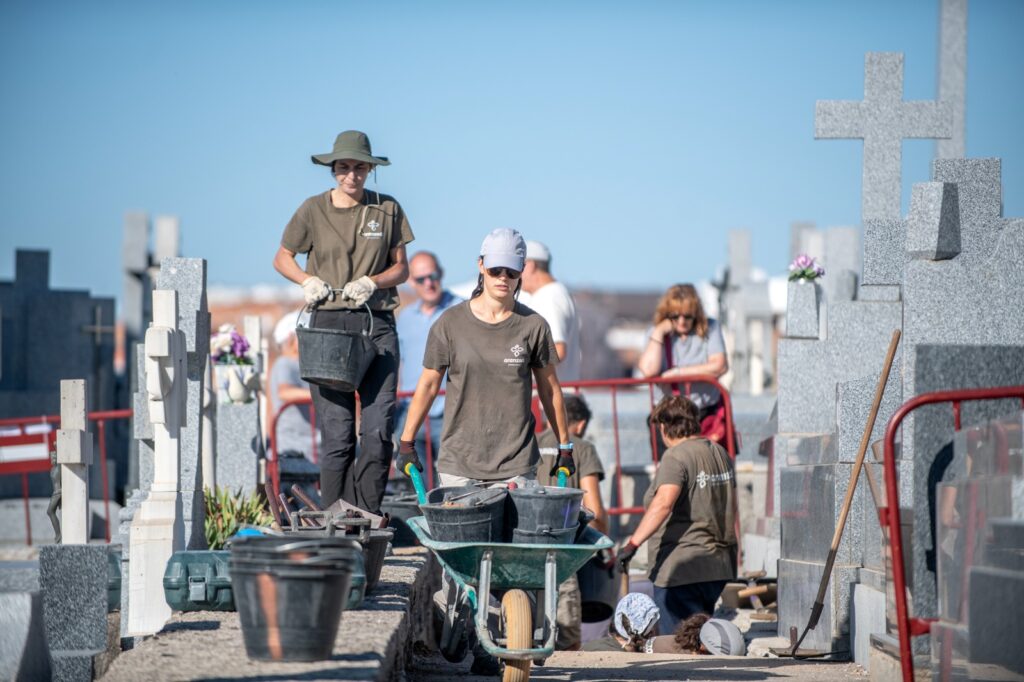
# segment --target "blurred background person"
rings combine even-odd
[[[697,375],[709,375],[717,379],[729,370],[721,327],[717,321],[707,317],[696,289],[692,284],[676,284],[669,288],[658,302],[654,317],[654,325],[648,334],[644,349],[638,361],[638,369],[644,377],[685,377]],[[717,443],[725,440],[725,408],[720,391],[713,386],[698,383],[693,385],[689,398],[698,408],[702,434]],[[679,392],[677,384],[661,385],[666,394]]]
[[[567,288],[553,277],[551,270],[551,253],[545,245],[537,241],[527,240],[526,245],[526,260],[522,276],[522,288],[528,295],[523,302],[543,317],[550,327],[559,361],[557,368],[559,380],[564,383],[579,380],[582,357],[580,343],[580,327],[575,304]]]
[[[409,304],[399,313],[396,325],[402,361],[399,372],[399,393],[414,393],[421,372],[424,352],[430,328],[445,310],[464,300],[443,287],[443,269],[435,254],[428,251],[419,251],[409,260],[410,282],[418,300]],[[432,459],[436,462],[443,423],[444,396],[437,396],[428,413],[430,436],[430,448]],[[399,399],[395,418],[396,432],[401,433],[411,396]],[[426,430],[421,427],[416,437],[417,451],[426,453]],[[441,389],[446,385],[443,379]]]
[[[271,419],[277,414],[277,420],[274,435],[278,457],[290,454],[300,454],[312,462],[313,432],[310,417],[310,405],[291,405],[281,412],[281,406],[291,401],[307,399],[311,397],[309,384],[300,377],[298,337],[295,330],[300,321],[308,324],[308,315],[294,310],[281,318],[275,327],[273,336],[279,352],[270,370],[269,393],[271,408]]]

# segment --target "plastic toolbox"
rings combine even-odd
[[[225,611],[234,611],[235,607],[228,566],[230,554],[229,550],[202,550],[175,552],[168,562],[163,581],[165,598],[169,606],[176,611],[198,611],[202,610]]]

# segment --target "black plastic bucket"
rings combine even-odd
[[[386,496],[382,502],[381,511],[389,515],[389,527],[394,530],[394,537],[391,544],[395,547],[409,547],[418,546],[419,542],[413,532],[406,523],[408,519],[422,514],[415,493],[401,495]]]
[[[578,526],[572,526],[572,527],[560,529],[554,529],[547,527],[542,527],[532,531],[521,529],[513,529],[512,534],[512,542],[519,544],[574,544]]]
[[[324,660],[331,657],[343,607],[349,597],[353,570],[360,551],[356,543],[342,538],[320,538],[316,540],[299,540],[266,536],[253,536],[232,541],[230,569],[233,590],[247,654],[255,660],[298,661]]]
[[[620,584],[620,570],[614,562],[611,567],[606,567],[600,553],[585,564],[577,573],[581,598],[581,610],[582,622],[589,623],[601,622],[612,617],[619,598]]]
[[[374,529],[365,534],[360,536],[366,576],[365,589],[367,594],[375,589],[378,584],[387,550],[388,543],[393,539],[393,531],[389,529]]]
[[[584,491],[580,489],[542,486],[528,487],[509,490],[514,511],[511,518],[512,528],[532,532],[542,528],[561,529],[576,526],[579,522],[579,515]]]
[[[426,519],[429,533],[434,540],[442,542],[503,542],[505,504],[508,494],[507,489],[484,489],[474,486],[445,486],[429,491],[427,504],[421,505],[421,509]]]
[[[297,327],[296,332],[299,344],[299,355],[300,375],[305,381],[339,391],[352,392],[357,389],[370,365],[377,355],[377,350],[371,339],[373,324],[372,312],[369,312],[368,329],[363,331],[335,330],[315,327],[316,313],[315,309],[309,327]]]

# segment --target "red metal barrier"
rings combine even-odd
[[[913,682],[914,672],[910,638],[930,633],[932,618],[912,618],[909,614],[906,592],[906,579],[903,560],[903,543],[900,524],[899,501],[895,455],[895,436],[905,417],[917,408],[927,405],[941,403],[952,403],[955,430],[959,431],[961,427],[961,403],[984,400],[1019,399],[1024,410],[1024,386],[986,388],[943,391],[921,394],[905,402],[891,417],[886,428],[885,436],[884,459],[886,506],[879,508],[880,524],[889,530],[901,667],[904,682]]]
[[[614,478],[615,494],[622,501],[621,446],[619,429],[618,396],[621,391],[634,391],[646,387],[649,399],[649,407],[651,411],[657,402],[654,385],[680,386],[684,395],[689,395],[696,384],[710,385],[720,392],[726,412],[726,436],[723,445],[734,461],[737,453],[730,393],[711,375],[694,375],[687,377],[591,380],[562,383],[563,391],[579,393],[583,390],[609,390],[611,399],[615,465]],[[270,428],[270,448],[271,458],[268,465],[275,492],[279,491],[280,479],[277,461],[276,431],[278,419],[284,409],[294,405],[311,405],[311,415],[315,414],[310,398],[283,403],[276,414],[272,416]],[[424,463],[427,480],[433,480],[434,463],[429,431],[429,420],[425,420],[424,426],[427,444]],[[643,506],[620,506],[608,507],[608,515],[643,514]],[[652,463],[657,464],[656,432],[652,424],[649,429],[652,458]],[[398,399],[411,398],[412,392],[398,392]],[[315,445],[315,428],[312,437]]]
[[[20,430],[18,434],[7,436],[0,436],[0,446],[10,446],[33,444],[45,444],[47,452],[55,447],[56,431],[60,426],[60,417],[52,415],[45,416],[0,419],[0,427],[16,427]],[[107,543],[111,541],[110,519],[110,500],[108,475],[106,463],[106,424],[111,421],[122,419],[129,419],[133,416],[131,409],[90,412],[87,418],[94,423],[96,429],[103,498],[105,507],[105,535]],[[6,462],[0,462],[0,476],[18,474],[22,475],[22,483],[25,512],[27,545],[32,545],[29,503],[28,473],[49,473],[51,466],[50,460],[47,458]],[[35,425],[49,425],[51,429],[42,433],[29,434],[26,429]]]

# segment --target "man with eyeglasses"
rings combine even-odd
[[[443,270],[435,254],[428,251],[419,251],[409,261],[410,281],[419,301],[406,306],[400,313],[397,320],[397,329],[402,362],[399,373],[399,393],[414,393],[419,378],[428,334],[432,325],[445,310],[463,300],[442,286]],[[443,423],[444,397],[439,395],[428,414],[432,457],[436,461]],[[395,423],[397,427],[396,433],[401,433],[409,403],[409,398],[403,398],[399,402]],[[426,430],[421,429],[415,441],[420,452],[426,452]]]
[[[576,381],[581,378],[581,355],[579,325],[575,304],[567,288],[551,274],[551,254],[547,246],[538,241],[526,240],[526,261],[522,276],[522,288],[529,295],[522,301],[546,320],[551,330],[559,360],[556,371],[560,382]]]

